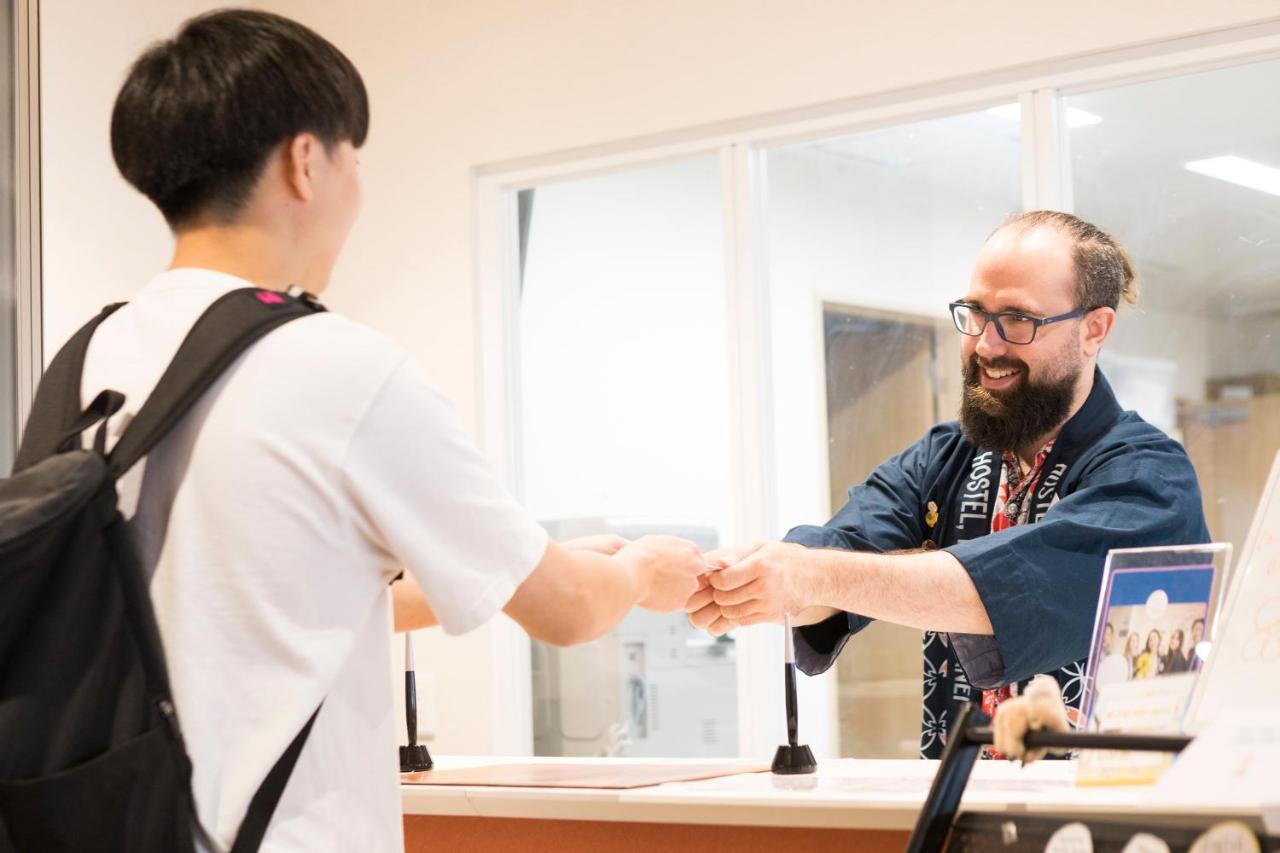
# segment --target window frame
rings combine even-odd
[[[1103,52],[1060,58],[802,109],[676,131],[646,138],[478,167],[472,175],[476,352],[481,446],[518,497],[522,494],[520,428],[517,192],[551,183],[663,162],[714,154],[720,156],[725,233],[726,312],[730,345],[731,416],[738,425],[733,449],[733,485],[740,496],[731,530],[736,542],[780,536],[772,414],[765,183],[768,153],[772,148],[975,111],[1016,101],[1021,105],[1022,208],[1072,210],[1071,177],[1061,99],[1072,94],[1280,58],[1280,22],[1266,22]],[[739,632],[738,682],[740,755],[770,755],[783,728],[783,705],[777,665],[782,661],[781,628],[757,625]],[[491,746],[495,754],[532,754],[532,708],[528,638],[511,621],[502,619],[496,630],[491,677],[496,695],[515,695],[495,716]],[[837,743],[834,680],[818,678],[809,694],[818,706],[806,712],[806,728],[814,744]],[[945,306],[938,306],[938,318],[946,319]]]
[[[11,7],[13,22],[13,67],[14,125],[12,178],[14,190],[14,279],[16,324],[14,435],[20,439],[43,369],[40,176],[39,0],[13,0]]]

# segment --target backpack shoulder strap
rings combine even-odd
[[[309,295],[295,296],[254,288],[243,288],[228,292],[214,302],[195,323],[150,395],[108,457],[113,476],[120,477],[149,452],[156,444],[188,411],[229,365],[251,345],[272,330],[290,321],[324,311],[324,307]]]
[[[276,807],[323,704],[322,702],[277,761],[259,787],[251,801],[238,832],[231,853],[254,853],[258,851]]]
[[[83,366],[90,339],[100,324],[125,303],[115,303],[106,307],[95,317],[78,330],[60,349],[41,378],[32,408],[27,420],[14,466],[14,474],[54,454],[65,438],[69,428],[80,416],[83,410],[81,403],[81,381]]]

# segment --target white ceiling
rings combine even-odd
[[[1280,62],[1265,62],[1068,97],[1066,103],[1100,115],[1103,123],[1068,131],[1076,211],[1118,234],[1127,244],[1147,285],[1144,300],[1170,307],[1205,310],[1216,316],[1244,315],[1260,310],[1280,311],[1280,197],[1185,170],[1188,161],[1232,154],[1280,168],[1280,113],[1276,109],[1280,87]]]
[[[1156,309],[1204,311],[1216,316],[1240,316],[1260,312],[1280,312],[1280,197],[1186,171],[1184,164],[1193,160],[1233,153],[1280,169],[1280,61],[1271,61],[1064,97],[1065,104],[1100,116],[1101,123],[1067,130],[1075,212],[1114,234],[1132,253],[1144,286],[1143,302]],[[1017,123],[985,112],[860,133],[807,146],[815,151],[839,157],[853,167],[881,173],[887,168],[902,172],[904,193],[921,181],[950,183],[947,193],[967,190],[978,196],[1019,157]]]

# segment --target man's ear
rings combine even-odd
[[[1082,346],[1085,355],[1091,357],[1098,353],[1113,326],[1116,316],[1115,310],[1109,307],[1101,307],[1090,311],[1085,317],[1081,326]]]
[[[284,176],[289,189],[296,199],[303,201],[310,201],[313,195],[313,166],[314,158],[321,149],[320,141],[310,133],[300,133],[284,143],[283,158]]]

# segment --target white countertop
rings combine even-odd
[[[812,776],[778,777],[766,772],[624,790],[413,785],[401,785],[404,814],[728,825],[752,825],[903,830],[913,828],[938,764],[932,761],[827,759]],[[1025,768],[1005,761],[981,761],[976,764],[962,804],[963,810],[1145,820],[1162,825],[1203,825],[1209,817],[1235,817],[1257,825],[1258,803],[1215,801],[1209,791],[1195,802],[1173,802],[1157,798],[1151,786],[1076,787],[1074,762],[1044,761]],[[507,758],[491,757],[438,757],[437,769],[516,763],[577,763],[595,761],[642,764],[708,764],[708,760]],[[751,761],[725,761],[725,766],[741,766]]]

